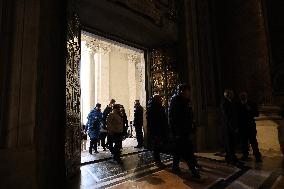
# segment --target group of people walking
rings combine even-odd
[[[82,149],[86,150],[86,146],[87,134],[89,135],[90,139],[89,153],[92,154],[93,152],[98,153],[97,147],[100,142],[105,152],[108,148],[117,162],[121,162],[120,155],[122,147],[122,143],[123,137],[127,136],[128,125],[128,121],[126,113],[123,105],[117,104],[113,98],[102,113],[101,108],[101,104],[99,103],[96,104],[94,109],[89,113],[87,118],[88,120],[86,126],[82,125]],[[139,100],[136,100],[134,107],[134,122],[133,126],[135,127],[136,135],[137,140],[138,144],[136,148],[143,148],[143,108],[140,104]]]
[[[189,168],[193,177],[200,178],[199,167],[197,160],[194,154],[193,141],[196,130],[196,125],[194,121],[192,108],[190,100],[191,93],[189,85],[185,84],[181,84],[177,86],[175,94],[171,97],[168,110],[168,114],[162,103],[162,99],[160,95],[155,95],[151,97],[147,104],[147,108],[146,112],[149,148],[153,149],[153,156],[157,165],[162,165],[160,155],[169,140],[169,131],[171,134],[171,141],[174,147],[172,148],[173,159],[172,169],[175,173],[180,171],[179,165],[181,158],[185,161]],[[241,147],[243,155],[242,160],[247,160],[249,153],[249,144],[252,148],[257,162],[262,160],[258,147],[256,136],[256,126],[254,118],[258,116],[258,112],[257,105],[250,101],[246,92],[240,93],[239,100],[234,100],[234,95],[232,90],[225,90],[224,95],[224,100],[221,105],[222,115],[224,123],[224,138],[226,157],[226,162],[234,164],[239,162],[236,156],[236,140],[237,136],[241,136]],[[100,139],[103,149],[109,148],[115,161],[121,162],[120,155],[120,150],[122,147],[122,140],[123,136],[127,130],[128,123],[124,108],[112,99],[109,104],[102,113],[100,104],[96,104],[96,107],[92,110],[88,116],[88,121],[85,129],[88,133],[90,138],[90,145],[89,152],[92,153],[93,148],[97,154],[97,144]],[[143,108],[136,99],[134,109],[134,125],[138,144],[136,147],[143,148]],[[107,142],[104,141],[107,136]]]
[[[162,104],[162,100],[161,96],[157,95],[153,96],[148,103],[147,110],[147,126],[149,133],[149,140],[152,144],[153,154],[155,161],[158,165],[161,164],[160,153],[162,151],[162,147],[168,146],[170,140],[173,144],[173,150],[172,148],[173,159],[172,170],[175,172],[180,172],[179,164],[181,159],[185,161],[191,171],[192,177],[196,178],[200,178],[200,175],[198,169],[199,166],[195,157],[193,147],[193,136],[195,132],[195,127],[192,108],[190,101],[190,87],[185,84],[180,84],[177,88],[176,92],[172,97],[170,101],[168,112],[168,117]],[[172,135],[172,141],[168,137],[169,127]]]

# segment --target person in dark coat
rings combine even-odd
[[[234,94],[232,90],[226,89],[224,92],[224,99],[222,103],[221,104],[221,110],[222,114],[224,131],[225,147],[226,154],[225,159],[227,163],[234,164],[238,163],[238,161],[235,153],[236,137],[238,132],[237,121],[237,112],[236,105],[233,101],[233,98]]]
[[[249,150],[249,144],[251,145],[255,159],[257,162],[261,162],[261,154],[258,147],[258,143],[256,137],[257,132],[256,129],[256,125],[255,120],[254,118],[259,116],[259,112],[256,104],[248,100],[247,93],[245,92],[241,92],[239,96],[240,100],[239,105],[238,111],[239,109],[239,130],[241,138],[241,143],[242,151],[243,157],[242,155],[242,160],[248,160]]]
[[[98,154],[97,148],[97,144],[99,140],[101,124],[102,124],[102,119],[101,104],[97,103],[94,109],[89,113],[87,118],[88,120],[86,126],[86,131],[87,131],[90,138],[90,142],[89,153],[92,154],[92,150],[94,149],[96,154],[97,152]]]
[[[135,148],[142,148],[143,146],[143,108],[140,104],[139,100],[135,100],[134,113],[134,122],[133,124],[135,128],[136,133],[136,137],[138,144]]]
[[[106,122],[107,116],[108,116],[111,111],[112,113],[112,109],[113,105],[117,102],[113,99],[111,99],[109,103],[105,109],[104,108],[103,115],[103,124],[101,130],[102,131],[101,134],[100,138],[101,144],[104,149],[105,150],[108,146],[108,142],[106,142],[107,134],[107,126]]]
[[[147,119],[147,126],[149,133],[149,141],[151,144],[153,151],[153,155],[156,163],[160,164],[161,162],[160,156],[161,148],[164,142],[166,137],[167,125],[167,118],[164,107],[162,105],[162,99],[160,95],[155,95],[148,101],[147,108],[147,115],[146,113]]]
[[[190,87],[185,84],[178,85],[176,94],[173,95],[170,101],[169,112],[169,121],[174,139],[175,149],[173,155],[173,165],[172,167],[173,171],[178,172],[180,171],[179,164],[181,158],[183,158],[187,164],[194,178],[200,178],[200,176],[197,167],[197,161],[195,155],[194,156],[193,142],[192,140],[195,130],[193,122],[193,113],[190,101]]]
[[[127,116],[125,110],[124,106],[122,105],[121,104],[120,111],[120,115],[123,120],[123,129],[122,138],[123,140],[127,138],[128,122]],[[120,149],[122,149],[122,140],[120,144]]]
[[[123,163],[121,162],[120,153],[120,146],[122,142],[123,124],[123,119],[120,114],[120,109],[121,105],[117,104],[115,104],[114,106],[113,104],[113,109],[111,113],[109,113],[109,114],[106,121],[107,123],[108,134],[109,140],[109,148],[113,156],[113,159],[119,163]]]
[[[121,116],[123,119],[123,127],[124,125],[123,130],[123,137],[124,139],[127,138],[127,131],[129,126],[128,125],[128,119],[126,114],[125,109],[123,105],[121,105],[120,112],[121,112]]]

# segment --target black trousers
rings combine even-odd
[[[143,146],[143,132],[142,129],[143,131],[143,126],[141,125],[142,126],[138,125],[135,125],[136,137],[138,144],[138,146]]]
[[[237,160],[236,153],[235,155],[236,143],[236,133],[235,133],[232,131],[225,131],[225,149],[226,153],[225,160],[228,162],[236,162]]]
[[[92,149],[96,150],[94,151],[97,152],[97,148],[98,140],[96,139],[90,139],[90,142],[89,153],[92,153]]]
[[[195,169],[197,162],[196,158],[194,154],[193,145],[192,141],[186,137],[175,138],[175,148],[173,154],[173,167],[179,167],[180,160],[183,159],[187,164],[190,170]]]
[[[107,144],[106,143],[107,132],[101,132],[100,134],[100,138],[101,146],[105,149]]]
[[[243,156],[248,157],[249,153],[249,145],[251,145],[253,152],[253,153],[256,158],[260,158],[261,156],[261,154],[259,150],[258,143],[256,137],[256,135],[257,133],[255,128],[251,128],[253,129],[242,130],[240,131],[241,137],[241,142],[242,152]]]
[[[162,138],[163,137],[159,136],[155,135],[157,136],[153,136],[149,137],[152,139],[152,144],[153,156],[155,160],[155,161],[159,161],[161,160],[160,158],[160,154],[162,150]]]
[[[117,133],[113,134],[109,134],[108,137],[109,149],[112,154],[114,159],[120,159],[120,145],[122,142],[122,133]]]

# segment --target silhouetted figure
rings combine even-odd
[[[88,121],[86,127],[86,131],[88,131],[88,134],[90,138],[90,142],[89,153],[92,154],[92,150],[94,149],[96,154],[97,152],[98,154],[97,148],[97,144],[99,139],[100,129],[102,122],[101,104],[97,103],[95,107],[88,115]]]
[[[237,112],[235,103],[233,102],[233,98],[234,94],[232,90],[226,89],[224,92],[224,99],[221,105],[222,117],[223,119],[225,146],[226,155],[225,159],[227,163],[236,164],[238,161],[235,152],[235,146],[236,136],[238,131],[237,124]]]
[[[121,114],[121,116],[123,119],[123,137],[124,139],[127,138],[127,133],[128,135],[127,131],[129,126],[128,125],[128,120],[125,110],[124,106],[121,106],[120,110]]]
[[[123,125],[123,120],[120,114],[120,107],[122,107],[118,104],[115,104],[114,103],[112,112],[108,115],[106,122],[107,123],[108,135],[109,148],[113,156],[114,160],[118,161],[116,162],[121,162],[120,153],[120,145],[122,141]]]
[[[128,121],[126,113],[123,105],[121,105],[120,110],[120,115],[123,120],[123,127],[122,140],[123,140],[127,138],[127,137]],[[121,141],[120,145],[120,149],[122,149],[122,141]]]
[[[195,131],[193,124],[193,115],[192,108],[190,102],[190,87],[185,84],[180,84],[177,88],[177,94],[173,95],[170,101],[169,112],[169,121],[172,131],[174,139],[175,147],[173,157],[173,165],[172,170],[178,172],[180,171],[179,164],[181,158],[183,158],[191,171],[193,177],[200,178],[199,172],[196,167],[197,166],[197,162],[196,158],[194,154],[192,137]]]
[[[162,101],[161,96],[157,95],[155,95],[148,101],[147,108],[147,126],[149,134],[149,144],[150,142],[153,150],[153,155],[156,163],[160,164],[161,163],[160,154],[162,146],[163,145],[166,138],[167,124],[167,118],[164,107],[162,105]]]
[[[136,137],[138,144],[136,147],[137,148],[142,148],[143,146],[143,130],[142,132],[143,128],[143,108],[140,104],[139,100],[135,100],[134,113],[134,121],[133,125],[135,128],[136,133]]]
[[[249,151],[249,144],[251,145],[253,152],[254,155],[257,162],[260,162],[262,158],[261,159],[261,154],[258,147],[258,143],[256,137],[257,132],[256,127],[255,119],[254,118],[259,116],[259,112],[256,104],[248,100],[247,94],[246,92],[242,92],[239,96],[240,100],[239,107],[239,130],[241,139],[242,153],[243,155],[242,160],[246,160],[248,159]]]
[[[103,122],[102,131],[107,130],[107,128],[106,130],[107,126],[106,121],[107,117],[112,110],[113,105],[117,102],[113,99],[111,99],[109,103],[105,109],[104,108],[103,115]],[[101,144],[104,149],[108,147],[108,140],[106,143],[107,132],[105,133],[106,132],[102,132],[100,139],[101,140]]]

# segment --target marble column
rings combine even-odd
[[[94,71],[94,57],[95,51],[90,48],[88,48],[88,43],[84,42],[82,42],[82,49],[81,68],[81,95],[81,100],[82,108],[81,112],[84,124],[85,123],[86,123],[88,114],[93,107],[94,105],[94,89],[95,87],[93,81]]]
[[[110,45],[101,45],[100,48],[100,56],[99,71],[100,79],[98,84],[100,89],[98,98],[100,103],[102,104],[102,107],[104,107],[109,103],[110,93],[110,79],[109,75],[110,70],[109,65],[110,67],[110,57],[111,49]]]
[[[134,54],[129,54],[127,55],[128,63],[128,75],[129,95],[129,110],[130,108],[129,116],[129,120],[133,120],[134,116],[134,110],[133,105],[134,107],[134,101],[135,101],[137,96],[136,89],[136,83],[137,85],[136,76],[136,68],[135,63],[136,65],[136,60],[137,56]]]

